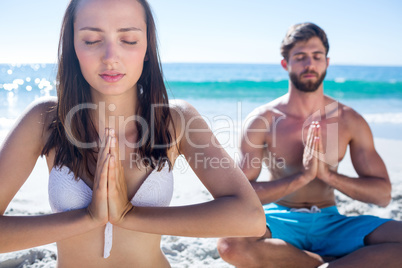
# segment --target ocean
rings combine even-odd
[[[279,65],[229,64],[164,64],[164,74],[170,97],[184,99],[191,103],[207,121],[223,146],[232,157],[238,142],[239,129],[248,113],[258,106],[266,103],[286,93],[288,85],[287,74]],[[402,221],[402,167],[400,163],[400,154],[402,147],[402,67],[335,66],[329,66],[324,88],[325,93],[352,107],[365,117],[374,133],[376,148],[386,164],[392,184],[392,201],[386,209],[370,204],[365,204],[336,191],[336,198],[340,213],[347,215],[373,215]],[[56,65],[49,64],[12,65],[0,64],[0,142],[7,134],[17,118],[28,105],[37,98],[56,95],[55,84]],[[195,238],[163,236],[161,246],[173,267],[227,267],[216,251],[216,238]],[[40,158],[30,176],[11,202],[6,213],[10,215],[41,215],[51,213],[48,198],[47,187],[48,181],[46,160]],[[195,174],[180,161],[176,161],[174,171],[174,194],[171,206],[193,204],[207,201],[212,198]],[[0,254],[0,267],[15,267],[24,265],[31,267],[55,267],[56,244],[47,245],[19,252]],[[339,166],[339,173],[353,177],[357,176],[348,153]],[[268,171],[263,167],[260,177],[266,180]]]
[[[288,75],[279,64],[201,64],[179,63],[167,63],[162,66],[170,98],[177,98],[186,100],[194,106],[213,128],[217,118],[231,118],[237,127],[253,109],[286,93],[288,86]],[[402,140],[402,67],[349,66],[333,65],[328,68],[327,75],[324,84],[324,90],[326,94],[353,108],[365,117],[371,128],[375,137]],[[0,130],[3,134],[10,129],[15,120],[32,101],[43,96],[56,96],[55,83],[57,64],[38,64],[18,65],[0,64]]]

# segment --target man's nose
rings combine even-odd
[[[314,62],[312,58],[310,57],[306,57],[304,64],[305,69],[308,70],[315,70]]]

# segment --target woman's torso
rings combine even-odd
[[[104,258],[105,227],[98,228],[87,233],[57,242],[58,254],[58,267],[169,267],[169,263],[160,248],[161,235],[137,232],[124,229],[113,226],[112,239],[112,247],[109,258]],[[130,154],[128,149],[122,162],[128,188],[128,197],[134,206],[168,206],[171,200],[173,191],[173,176],[166,163],[160,172],[147,168],[139,167],[130,160]],[[55,152],[53,148],[46,158],[49,169],[49,200],[54,213],[87,207],[91,201],[92,195],[92,180],[84,176],[76,181],[73,174],[68,167],[54,167]]]

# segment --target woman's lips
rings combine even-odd
[[[111,83],[118,82],[120,80],[124,77],[124,74],[116,72],[110,71],[99,74],[99,76],[105,81]]]

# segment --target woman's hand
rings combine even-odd
[[[108,176],[110,157],[111,157],[110,152],[111,140],[112,138],[109,134],[109,130],[105,128],[105,133],[103,141],[101,141],[100,149],[98,155],[97,165],[94,178],[93,191],[92,200],[90,204],[87,208],[87,210],[92,219],[98,222],[102,225],[106,224],[108,221],[108,190]]]
[[[111,130],[111,155],[108,168],[108,196],[109,218],[109,222],[115,225],[117,225],[123,220],[125,215],[131,210],[133,209],[133,206],[129,200],[128,201],[127,185],[124,174],[124,170],[121,164],[119,154],[119,147],[117,139],[115,135],[114,130]]]

